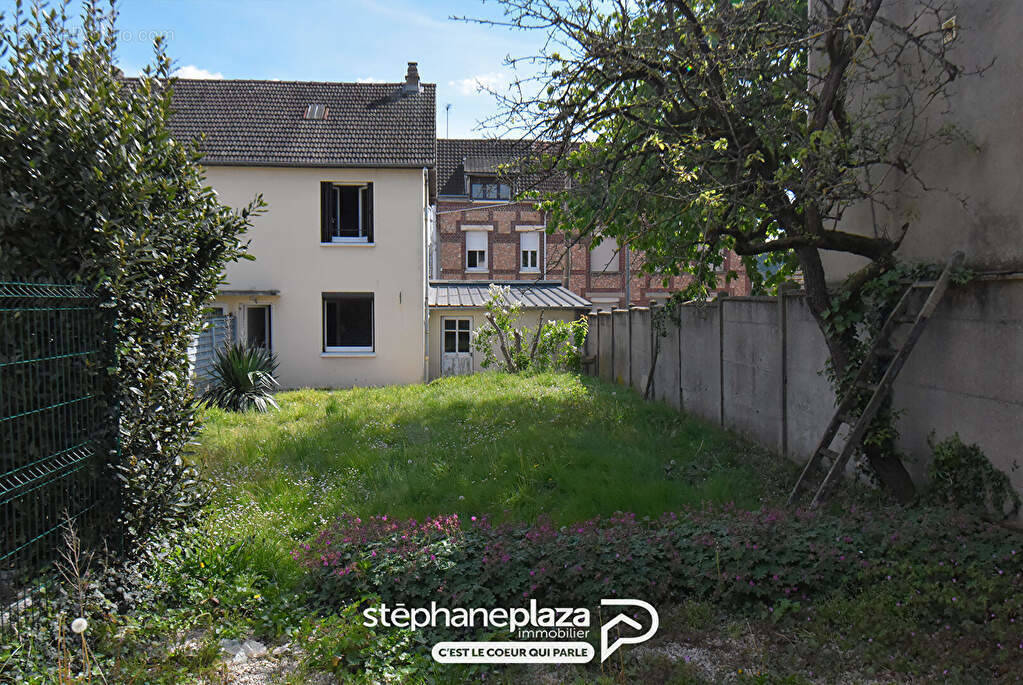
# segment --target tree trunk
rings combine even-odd
[[[840,336],[830,333],[823,315],[830,307],[831,301],[819,252],[816,248],[808,247],[797,251],[803,273],[808,305],[828,348],[832,365],[836,378],[844,377],[851,364],[852,353]],[[915,487],[908,472],[892,446],[863,445],[863,452],[882,486],[899,501],[905,503],[911,500],[915,493]]]
[[[905,504],[910,502],[915,497],[915,486],[909,474],[901,460],[894,451],[875,445],[864,445],[864,453],[872,469],[885,489],[889,491],[899,502]]]

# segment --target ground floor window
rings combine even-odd
[[[248,345],[255,347],[262,347],[268,350],[272,349],[271,307],[267,305],[251,305],[246,308],[246,341]]]
[[[323,301],[323,351],[328,352],[368,352],[374,350],[374,295],[370,293],[324,293],[322,297]]]

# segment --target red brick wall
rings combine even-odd
[[[515,226],[544,225],[544,216],[529,203],[517,203],[489,208],[478,208],[478,204],[466,201],[438,200],[437,209],[440,280],[535,280],[539,274],[519,271],[519,233]],[[618,273],[593,273],[587,242],[571,246],[571,269],[568,288],[583,297],[617,298],[614,306],[625,306],[624,267],[624,254],[618,254]],[[688,277],[672,277],[666,287],[658,277],[639,273],[642,262],[639,254],[631,253],[631,304],[648,304],[652,298],[663,297],[683,287]],[[488,226],[488,270],[484,272],[466,272],[465,267],[465,225]],[[567,271],[564,234],[547,234],[541,241],[541,274],[546,266],[546,280],[564,280]],[[720,290],[734,296],[749,294],[751,284],[737,255],[729,254],[720,277]],[[730,269],[740,273],[740,278],[724,285],[724,272]],[[613,305],[601,303],[600,308],[606,308]]]

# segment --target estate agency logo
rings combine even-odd
[[[594,647],[587,641],[592,624],[591,612],[586,608],[542,607],[533,599],[528,607],[498,608],[454,608],[438,607],[434,601],[429,607],[409,608],[400,603],[391,608],[385,604],[364,609],[364,625],[371,628],[379,626],[417,630],[424,627],[506,629],[520,639],[512,641],[490,642],[462,641],[440,642],[432,647],[432,656],[438,663],[587,663],[595,657]],[[641,643],[651,638],[659,628],[659,617],[655,608],[645,601],[634,599],[602,599],[601,607],[614,607],[619,610],[600,626],[600,658],[602,662],[623,645]],[[621,625],[639,633],[622,635]],[[613,630],[617,639],[608,643]],[[644,632],[647,615],[650,624]]]

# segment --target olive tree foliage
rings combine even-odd
[[[168,123],[171,113],[171,63],[157,39],[153,64],[137,79],[125,80],[113,62],[116,48],[115,11],[88,1],[82,8],[80,24],[72,26],[65,3],[52,8],[18,6],[2,23],[0,50],[5,61],[0,77],[0,280],[75,282],[95,289],[110,306],[116,357],[109,369],[119,417],[119,466],[124,520],[129,546],[167,524],[181,522],[201,504],[202,496],[188,458],[188,447],[198,423],[186,350],[200,326],[202,308],[213,298],[226,265],[244,255],[246,243],[241,240],[262,200],[258,198],[238,213],[224,206],[205,182],[195,145],[173,140]]]
[[[822,250],[866,257],[868,266],[850,277],[844,288],[851,291],[896,265],[894,254],[913,222],[900,199],[930,190],[916,165],[922,151],[963,138],[955,127],[941,124],[950,85],[968,71],[952,62],[941,23],[955,12],[951,1],[802,0],[500,0],[505,19],[476,21],[547,33],[539,54],[510,59],[511,66],[530,72],[501,95],[502,113],[489,123],[545,142],[546,155],[536,163],[542,171],[568,172],[573,187],[547,199],[552,224],[582,237],[596,231],[645,254],[644,271],[662,275],[691,274],[687,297],[703,297],[717,286],[717,269],[727,248],[741,256],[756,288],[767,293],[798,271],[802,274],[809,307],[824,335],[835,375],[842,377],[855,362],[856,326],[835,330],[827,321],[835,309],[822,264]],[[843,220],[852,208],[863,208],[853,232]]]

